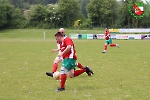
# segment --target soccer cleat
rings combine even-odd
[[[55,90],[55,92],[59,92],[65,90],[65,88],[57,88],[59,89]]]
[[[106,51],[102,51],[102,53],[106,53]]]
[[[53,77],[53,73],[47,72],[46,71],[46,75],[49,76]]]
[[[116,46],[117,47],[119,48],[119,45],[117,43]]]
[[[91,74],[94,74],[92,70],[87,66],[85,67],[86,71],[86,74],[87,72],[88,76],[91,76]]]

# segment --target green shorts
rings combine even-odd
[[[74,69],[76,66],[76,60],[75,59],[67,58],[63,60],[62,65],[64,67],[69,71],[72,69]]]
[[[110,39],[105,41],[105,43],[110,44],[112,44],[112,39],[110,37]]]

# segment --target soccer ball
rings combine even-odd
[[[60,78],[60,73],[61,72],[57,71],[53,73],[53,78],[57,80],[61,79]]]

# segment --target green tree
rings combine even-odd
[[[79,2],[81,6],[81,11],[83,15],[87,18],[88,17],[86,7],[90,1],[91,0],[79,0]]]
[[[117,4],[116,0],[90,0],[90,3],[87,5],[88,17],[91,21],[92,24],[93,22],[93,25],[102,27],[113,26],[114,26],[116,17],[116,8],[117,10],[116,5]]]
[[[81,13],[80,10],[80,6],[78,0],[59,0],[58,5],[58,9],[60,21],[60,26],[64,27],[68,27],[73,26],[75,19],[76,21]]]
[[[5,5],[0,3],[0,28],[5,27],[3,26],[7,24],[7,13]]]
[[[145,15],[143,19],[142,17],[139,21],[138,26],[140,29],[141,27],[145,28],[149,28],[150,26],[150,3],[148,2],[147,1],[145,5],[144,3],[144,7],[145,11],[144,13]]]
[[[20,8],[16,8],[12,10],[11,15],[11,19],[9,21],[8,26],[11,28],[24,28],[25,26],[24,27],[25,23],[25,17],[22,12]]]
[[[21,8],[16,8],[12,5],[8,3],[4,2],[1,2],[0,7],[0,28],[23,28],[24,23],[25,19],[25,18],[21,10],[19,9]]]
[[[123,0],[119,2],[119,13],[117,14],[120,14],[120,21],[121,27],[129,28],[133,27],[133,22],[136,22],[137,23],[135,19],[129,12],[129,6],[128,8],[129,4],[129,1],[125,0],[127,1],[123,1]],[[132,10],[132,9],[131,8],[131,10]]]
[[[18,7],[22,9],[23,7],[23,0],[9,0],[9,3],[13,5],[17,8]]]
[[[47,24],[49,27],[50,28],[55,28],[59,26],[60,18],[58,12],[58,5],[56,4],[51,4],[47,6],[46,13],[46,19],[45,19]]]
[[[30,8],[30,15],[29,20],[29,24],[31,27],[35,27],[42,28],[46,17],[46,7],[41,5],[42,4],[37,4],[39,5],[35,5]]]
[[[50,4],[54,4],[59,0],[24,0],[24,2],[27,2],[31,4],[31,5],[34,4],[40,4],[45,5]]]
[[[30,9],[30,5],[31,6],[28,2],[23,2],[22,6],[23,4],[23,10],[25,10]]]

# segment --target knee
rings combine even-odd
[[[54,63],[58,63],[59,62],[59,58],[55,58],[53,62]]]
[[[57,65],[58,61],[56,60],[54,60],[53,63],[55,64],[56,63]]]
[[[66,68],[62,67],[61,68],[60,73],[62,74],[66,74],[67,72]]]
[[[69,75],[70,79],[71,78],[75,77],[73,75]]]
[[[68,76],[71,78],[75,77],[74,76],[74,72],[75,71],[71,70],[68,72]]]

